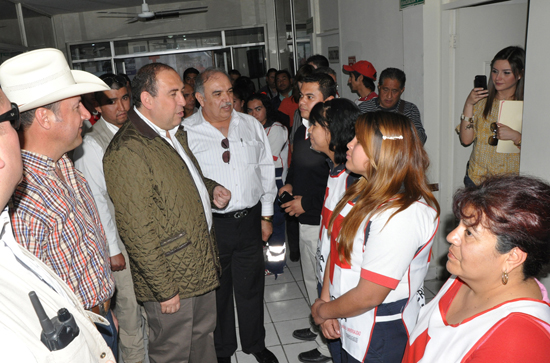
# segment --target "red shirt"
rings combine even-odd
[[[290,127],[292,127],[294,119],[294,114],[296,110],[297,110],[299,106],[297,102],[294,101],[294,97],[290,96],[290,97],[285,98],[281,103],[278,109],[281,112],[289,116],[290,122]]]

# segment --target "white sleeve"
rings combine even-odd
[[[288,133],[286,127],[278,123],[274,123],[271,127],[268,137],[271,149],[273,156],[280,157],[280,154],[288,140]]]
[[[422,203],[416,202],[405,210],[395,215],[388,222],[388,219],[396,209],[387,210],[373,217],[365,232],[366,244],[364,248],[361,277],[380,285],[390,288],[395,289],[408,269],[416,253],[432,239],[436,226],[434,220],[436,211]]]
[[[274,214],[273,209],[273,204],[275,200],[277,192],[277,189],[275,181],[275,171],[273,161],[273,156],[267,136],[260,123],[254,119],[253,127],[255,127],[255,133],[259,138],[263,145],[260,152],[258,164],[261,171],[261,180],[264,193],[263,194],[260,199],[262,206],[262,216],[271,216]]]
[[[75,167],[83,173],[92,191],[93,197],[96,203],[101,222],[109,245],[109,252],[110,258],[121,253],[118,243],[118,232],[116,223],[111,216],[108,204],[108,197],[103,168],[103,158],[104,154],[102,149],[93,138],[85,137],[81,147],[81,155],[75,161]]]

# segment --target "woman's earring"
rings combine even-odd
[[[508,272],[505,270],[502,274],[501,281],[502,279],[502,284],[505,285],[508,283]]]

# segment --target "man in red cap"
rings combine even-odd
[[[358,105],[367,100],[377,97],[374,81],[376,81],[377,75],[376,69],[374,67],[370,62],[362,60],[351,65],[344,65],[343,68],[349,75],[348,83],[352,91],[358,93],[360,98],[354,101]]]

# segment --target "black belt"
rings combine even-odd
[[[251,208],[247,208],[237,211],[226,213],[213,213],[213,217],[216,218],[232,218],[239,219],[244,217],[248,215],[249,213],[253,208],[252,206]]]

